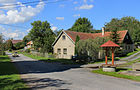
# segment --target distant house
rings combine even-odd
[[[103,28],[102,31],[102,33],[84,33],[80,32],[68,31],[62,31],[56,39],[52,45],[53,45],[53,50],[56,55],[57,53],[57,58],[66,58],[70,59],[73,55],[74,57],[75,50],[75,46],[76,36],[78,35],[80,38],[80,40],[93,39],[95,39],[97,37],[109,37],[111,33],[112,32],[105,32]],[[130,52],[134,50],[134,45],[132,40],[128,32],[128,30],[123,30],[125,31],[118,31],[118,32],[120,36],[119,43],[121,43],[121,49],[122,47],[124,51],[123,52],[125,53]]]
[[[33,46],[33,42],[31,41],[29,41],[24,48],[25,49],[31,49]]]
[[[24,40],[11,40],[13,44],[15,44],[19,42],[22,42]]]

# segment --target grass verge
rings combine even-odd
[[[105,75],[116,77],[121,78],[128,79],[136,81],[140,81],[140,76],[133,76],[121,74],[119,74],[119,72],[126,71],[125,69],[121,69],[116,72],[105,72],[101,69],[97,70],[94,70],[91,72],[95,73]]]
[[[0,56],[0,90],[24,90],[28,89],[24,82],[22,81],[19,74],[17,70],[7,55],[5,56]]]
[[[77,63],[74,61],[70,59],[63,59],[49,58],[43,57],[31,54],[23,52],[19,52],[22,54],[26,56],[34,59],[43,61],[48,62],[58,62],[64,64],[80,64],[78,63]]]

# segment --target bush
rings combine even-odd
[[[26,49],[25,51],[26,53],[30,53],[30,49]]]
[[[7,54],[3,51],[0,51],[0,55],[5,55]]]

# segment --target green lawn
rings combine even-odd
[[[77,63],[70,59],[63,59],[49,58],[43,57],[31,54],[23,52],[19,52],[22,54],[28,57],[38,60],[40,60],[48,62],[59,62],[63,64],[80,64],[78,63]]]
[[[103,74],[103,75],[113,76],[113,77],[124,78],[124,79],[130,79],[130,80],[134,80],[134,81],[140,81],[140,76],[130,76],[130,75],[123,75],[123,74],[119,74],[119,72],[121,72],[121,71],[126,71],[127,69],[123,69],[123,68],[122,69],[121,68],[118,68],[118,71],[117,72],[105,72],[102,69],[99,69],[99,70],[93,70],[92,72],[94,73],[97,73],[97,74]],[[129,70],[129,69],[128,70]]]
[[[27,89],[27,87],[23,81],[22,81],[18,72],[14,65],[11,61],[7,55],[5,56],[0,56],[0,90],[23,90]]]

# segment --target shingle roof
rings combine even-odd
[[[13,44],[15,44],[19,42],[22,42],[24,40],[11,40]]]
[[[84,33],[80,32],[68,31],[63,31],[75,42],[77,34],[80,38],[80,40],[91,39],[95,39],[97,37],[109,37],[111,33],[112,32],[105,32],[105,33],[103,36],[102,33]],[[119,43],[121,43],[124,39],[125,36],[128,31],[129,30],[126,30],[122,31],[118,31],[118,33],[120,36]]]
[[[109,40],[110,41],[108,41],[100,46],[101,47],[120,47],[120,46]]]

